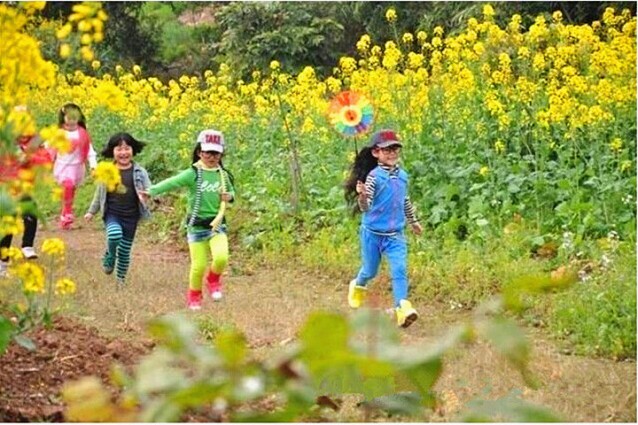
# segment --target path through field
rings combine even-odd
[[[104,235],[99,224],[90,224],[62,233],[56,230],[44,231],[38,235],[39,242],[50,236],[61,237],[67,243],[69,272],[78,284],[78,293],[68,314],[91,326],[95,326],[104,335],[130,341],[143,339],[145,320],[165,313],[180,311],[221,326],[232,324],[244,332],[256,356],[268,356],[294,337],[309,312],[320,309],[348,313],[346,300],[347,276],[338,281],[305,272],[295,266],[294,258],[278,267],[264,268],[242,264],[241,258],[231,256],[232,269],[225,278],[225,298],[217,304],[205,298],[202,312],[190,313],[185,308],[185,295],[189,265],[188,254],[180,243],[150,244],[141,230],[133,248],[133,258],[128,287],[116,292],[114,277],[103,275],[99,261],[104,245]],[[457,407],[474,398],[493,399],[519,389],[525,400],[549,407],[568,421],[615,422],[636,422],[636,362],[617,362],[564,355],[537,329],[526,329],[533,342],[532,370],[543,383],[538,390],[526,389],[520,376],[486,345],[480,343],[469,350],[463,350],[450,356],[442,378],[436,387],[446,401],[441,411],[431,417],[431,421],[454,421]],[[420,302],[417,307],[422,316],[413,326],[402,332],[403,344],[426,345],[451,324],[464,320],[468,313],[451,312],[447,307]],[[347,421],[364,419],[351,412],[343,412],[345,416],[336,419]]]

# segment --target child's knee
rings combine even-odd
[[[213,271],[219,274],[220,273],[225,269],[228,263],[228,255],[226,254],[224,255],[218,255],[214,256],[212,262],[211,267]]]

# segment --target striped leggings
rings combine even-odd
[[[130,265],[132,246],[136,231],[138,219],[124,218],[112,215],[106,215],[105,220],[107,243],[107,252],[106,250],[104,261],[115,265],[116,277],[124,281]]]

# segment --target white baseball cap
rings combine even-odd
[[[223,153],[224,151],[224,137],[222,132],[215,130],[211,129],[207,129],[200,132],[197,138],[197,142],[201,145],[201,151],[211,151]]]

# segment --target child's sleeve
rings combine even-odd
[[[371,204],[373,198],[375,194],[376,186],[376,178],[374,173],[369,173],[366,178],[365,185],[365,190],[366,196],[363,200],[361,197],[357,197],[358,204],[361,211],[364,212],[368,210]]]
[[[89,140],[89,149],[87,158],[91,169],[95,169],[97,165],[97,154],[93,147],[92,143]]]
[[[103,184],[97,184],[96,187],[93,198],[88,210],[88,213],[94,215],[100,211],[100,206],[101,208],[100,201],[102,195],[106,188]],[[105,192],[103,196],[106,196]]]
[[[228,173],[226,171],[222,170],[225,176],[226,188],[226,192],[231,194],[232,198],[230,202],[234,202],[235,198],[235,189],[233,184]]]
[[[404,202],[404,210],[405,216],[409,224],[415,224],[419,222],[419,221],[416,214],[416,209],[412,203],[409,197],[409,195],[406,195]]]
[[[145,168],[142,174],[143,178],[142,184],[144,190],[148,190],[152,185],[148,172]]]
[[[157,196],[164,193],[168,192],[177,188],[194,185],[196,176],[194,170],[191,168],[189,168],[172,177],[166,179],[154,185],[150,186],[148,191],[151,196]]]

